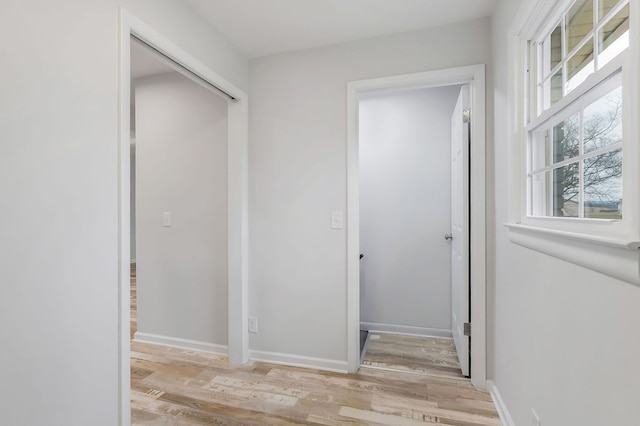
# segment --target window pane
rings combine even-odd
[[[584,164],[584,217],[595,218],[620,219],[622,216],[621,210],[622,200],[622,150],[620,149],[597,156],[585,159]]]
[[[593,18],[593,0],[577,0],[566,16],[566,27],[567,49],[567,53],[571,52],[585,37],[594,27]]]
[[[556,163],[579,156],[579,135],[580,118],[579,114],[575,114],[562,122],[553,127],[552,133],[553,137],[553,162]]]
[[[620,0],[599,0],[598,2],[599,6],[598,11],[598,22],[600,22],[606,15],[608,13],[618,4]]]
[[[550,86],[550,104],[552,105],[559,101],[563,97],[562,82],[562,70],[559,70],[555,75],[551,77]]]
[[[585,153],[617,143],[622,142],[623,133],[622,130],[622,88],[618,87],[607,95],[599,99],[585,108],[583,118],[584,122],[583,139]]]
[[[554,68],[562,61],[562,33],[560,23],[544,42],[542,47],[543,51],[544,76],[546,77],[551,71]]]
[[[608,21],[598,33],[599,69],[629,46],[629,4],[628,4],[610,20]]]
[[[550,78],[543,83],[542,88],[543,110],[547,109],[561,99],[563,95],[562,84],[562,69],[557,72]]]
[[[593,43],[591,38],[588,43],[578,50],[567,62],[567,94],[584,81],[588,76],[594,72]]]
[[[552,192],[553,204],[553,209],[552,216],[559,217],[579,217],[579,209],[578,205],[579,199],[579,166],[577,162],[558,168],[553,171],[553,188]]]

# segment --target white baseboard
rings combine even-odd
[[[498,389],[493,381],[487,379],[487,387],[495,406],[497,411],[502,422],[506,426],[515,426],[515,423],[512,418],[504,402]]]
[[[191,340],[147,333],[137,332],[134,335],[133,342],[158,345],[176,348],[186,350],[191,350],[211,353],[223,355],[228,355],[228,346],[215,344],[211,343]]]
[[[131,259],[130,262],[130,264],[135,264],[136,263],[136,259]]]
[[[346,373],[348,372],[348,365],[347,361],[341,361],[303,356],[255,350],[250,350],[249,356],[250,360],[275,364],[313,369],[333,372]]]
[[[360,329],[363,330],[403,334],[417,335],[431,337],[435,337],[452,338],[452,330],[427,328],[422,327],[388,324],[364,322],[360,322]]]

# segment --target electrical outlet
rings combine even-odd
[[[258,321],[257,317],[249,317],[248,320],[248,331],[251,333],[258,333]]]
[[[535,409],[532,408],[531,426],[542,426],[542,423],[540,418],[536,412]]]

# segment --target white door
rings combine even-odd
[[[469,142],[469,125],[463,117],[464,111],[469,109],[469,86],[463,86],[457,101],[451,120],[451,174],[451,245],[452,309],[452,331],[463,375],[470,376],[470,337],[464,334],[464,324],[470,322],[469,296],[470,292],[469,273]]]

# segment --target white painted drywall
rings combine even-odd
[[[359,102],[360,251],[366,256],[360,261],[360,321],[372,324],[415,327],[406,329],[416,333],[451,332],[451,244],[442,237],[451,231],[451,124],[451,116],[461,86],[443,87],[362,95]]]
[[[251,61],[250,146],[249,170],[250,240],[250,315],[259,317],[259,333],[251,335],[250,346],[253,350],[338,361],[346,367],[347,350],[346,261],[346,230],[330,229],[330,212],[346,210],[346,85],[348,81],[490,62],[489,19],[483,19],[449,26],[370,40],[255,59]]]
[[[138,332],[160,336],[170,339],[184,339],[210,344],[227,345],[227,101],[178,73],[173,72],[135,80],[136,104],[136,190]],[[171,227],[163,226],[163,212],[171,213]]]
[[[510,243],[503,224],[508,220],[509,145],[515,142],[508,132],[508,84],[507,35],[520,4],[534,0],[502,0],[493,21],[493,33],[495,97],[495,189],[495,230],[496,252],[491,257],[495,262],[495,295],[490,304],[495,306],[495,318],[489,326],[489,334],[495,334],[491,353],[493,378],[516,425],[531,425],[531,408],[535,409],[545,426],[583,425],[593,426],[606,424],[627,425],[636,424],[640,415],[640,373],[638,367],[640,348],[637,327],[640,322],[640,288]]]
[[[0,263],[2,295],[0,299],[0,411],[2,424],[64,426],[77,425],[112,426],[118,423],[118,213],[118,129],[119,5],[124,5],[135,15],[242,89],[247,89],[248,63],[228,42],[193,12],[174,0],[122,0],[39,2],[9,0],[3,2],[0,17],[0,94],[0,194]]]

